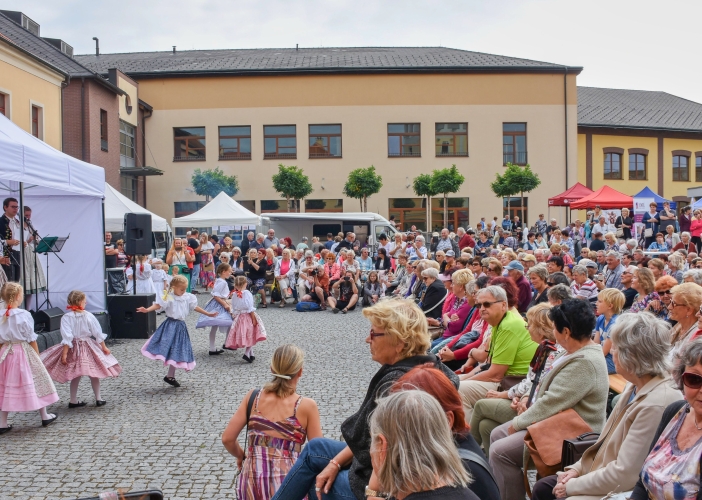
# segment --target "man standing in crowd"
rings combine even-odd
[[[604,269],[606,273],[603,281],[596,282],[597,287],[600,291],[605,288],[613,288],[623,290],[621,279],[622,273],[625,267],[621,265],[621,258],[618,252],[614,251],[608,251],[605,258],[606,266]]]
[[[597,223],[593,225],[592,234],[601,233],[603,236],[611,232],[615,232],[614,226],[606,221],[606,217],[604,215],[600,215]]]
[[[512,261],[504,268],[508,271],[508,276],[513,280],[519,290],[518,301],[518,310],[521,314],[525,314],[532,300],[532,291],[530,282],[524,275],[524,269],[523,265],[516,261]]]
[[[108,269],[117,267],[117,256],[119,252],[111,242],[112,236],[111,232],[105,232],[105,267]]]
[[[539,217],[535,224],[536,229],[539,234],[545,235],[547,228],[548,224],[545,220],[544,214],[539,214]]]
[[[201,260],[200,252],[201,250],[199,240],[198,238],[199,234],[199,230],[193,229],[191,233],[187,240],[187,246],[192,249],[195,257],[193,264],[191,280],[191,288],[193,293],[197,293],[195,290],[195,286],[197,285],[199,276]]]
[[[19,203],[14,197],[4,199],[3,204],[4,215],[0,218],[0,237],[3,241],[3,246],[5,261],[6,263],[8,258],[10,263],[1,265],[9,281],[19,281],[20,277],[20,245],[23,239],[21,226],[17,214],[19,210]]]
[[[665,235],[667,226],[672,225],[675,229],[676,220],[677,218],[675,214],[670,208],[670,203],[666,201],[663,204],[663,210],[660,211],[658,215],[659,225],[658,231]]]
[[[503,231],[511,232],[512,230],[512,223],[510,219],[510,215],[508,213],[504,218],[501,224]]]
[[[333,245],[334,245],[334,237],[332,233],[328,233],[327,236],[327,240],[325,244],[324,245],[327,250],[331,250]]]
[[[588,278],[594,281],[594,277],[599,271],[597,263],[589,259],[581,259],[579,265],[585,266],[588,272]]]
[[[255,234],[253,231],[248,231],[246,238],[242,241],[241,250],[241,255],[245,256],[248,254],[248,250],[251,248],[257,249],[254,238]]]
[[[273,229],[269,229],[263,243],[264,244],[264,248],[267,249],[273,245],[279,245],[279,240],[275,236],[275,232]]]

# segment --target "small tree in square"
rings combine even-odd
[[[524,217],[524,193],[529,193],[538,187],[541,183],[540,178],[531,169],[529,164],[523,167],[508,162],[507,168],[504,174],[505,182],[510,186],[512,194],[520,193],[521,203],[521,221],[526,224]]]
[[[431,231],[432,226],[431,223],[431,198],[435,196],[439,193],[434,190],[432,186],[432,174],[421,174],[413,179],[413,190],[417,196],[424,197],[426,201],[426,209],[427,231]]]
[[[295,166],[286,166],[280,163],[278,166],[278,173],[272,176],[273,186],[276,191],[286,198],[287,204],[287,211],[290,212],[290,202],[291,198],[295,202],[303,199],[311,193],[313,189],[308,177],[304,174],[303,170]],[[295,211],[299,211],[299,203],[295,203]]]
[[[196,194],[200,196],[205,196],[207,202],[209,202],[211,197],[216,197],[220,192],[224,192],[229,196],[235,196],[239,190],[238,180],[236,176],[228,176],[217,167],[213,170],[207,170],[203,171],[196,169],[191,178],[191,183]]]
[[[350,172],[346,183],[343,188],[343,194],[351,198],[359,199],[360,205],[363,212],[367,211],[367,198],[378,193],[382,187],[382,177],[376,173],[375,167],[372,165],[369,167],[356,169]]]
[[[458,170],[455,164],[448,168],[433,171],[432,177],[430,185],[432,190],[437,193],[443,193],[444,201],[443,205],[444,209],[444,227],[448,227],[448,205],[447,201],[449,193],[455,193],[459,191],[461,186],[465,180],[465,178]]]

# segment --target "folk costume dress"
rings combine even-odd
[[[133,276],[129,288],[132,293],[134,292],[134,282],[136,282],[136,293],[156,293],[157,297],[162,291],[156,291],[152,278],[152,268],[150,264],[146,263],[138,263],[133,267],[126,268],[126,276]],[[134,280],[135,269],[136,267],[136,275]]]
[[[37,340],[37,336],[34,332],[34,321],[29,312],[22,309],[0,309],[0,411],[25,412],[39,410],[59,400],[55,387],[39,356],[29,343]]]
[[[142,354],[151,359],[163,361],[164,366],[170,365],[190,372],[196,365],[191,342],[185,321],[186,317],[197,307],[197,297],[187,292],[180,296],[170,293],[166,294],[165,299],[163,294],[157,294],[156,301],[165,312],[167,317],[152,336],[144,345],[141,350]]]
[[[217,317],[209,317],[201,314],[195,328],[219,327],[221,333],[227,333],[232,325],[232,314],[223,307],[215,298],[216,297],[226,301],[229,295],[229,290],[227,282],[221,278],[218,277],[211,292],[213,298],[205,305],[204,309],[208,312],[217,312]]]
[[[252,347],[259,342],[266,340],[267,337],[265,329],[260,317],[255,311],[253,295],[247,290],[241,291],[235,289],[232,299],[232,313],[231,313],[233,320],[225,344],[227,348],[234,349]],[[253,311],[257,320],[257,325],[254,326],[250,314]]]
[[[52,379],[59,383],[65,383],[82,376],[101,379],[118,376],[123,371],[113,354],[105,355],[100,344],[107,338],[94,315],[89,312],[74,308],[61,317],[61,344],[52,347],[41,353],[40,357]],[[61,359],[64,345],[69,347],[66,364],[61,363]]]
[[[29,295],[46,290],[46,281],[43,269],[40,262],[37,261],[37,256],[35,252],[37,244],[29,231],[26,227],[23,232],[24,237],[24,241],[28,243],[24,253],[25,271],[24,280],[25,294]]]
[[[161,294],[167,287],[166,285],[170,283],[169,278],[165,271],[159,268],[160,269],[152,269],[151,277],[154,287],[156,294]]]

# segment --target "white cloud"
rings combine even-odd
[[[44,0],[10,0],[3,4],[4,9],[21,10],[42,25],[43,36],[62,38],[75,47],[77,54],[94,52],[93,36],[99,37],[102,52],[124,52],[170,50],[173,44],[182,49],[281,47],[358,46],[443,46],[581,66],[585,68],[579,79],[579,85],[664,91],[702,103],[702,70],[697,57],[701,44],[697,19],[702,18],[702,2],[695,0],[671,0],[664,2],[648,0],[591,0],[578,2],[566,0],[452,0],[261,0],[244,2],[240,0],[127,0],[113,1],[76,0],[57,3]]]

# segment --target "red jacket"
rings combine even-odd
[[[455,359],[461,361],[466,360],[471,349],[479,347],[483,340],[484,334],[489,325],[485,322],[478,338],[473,342],[454,352]],[[478,308],[473,315],[467,327],[447,345],[450,350],[454,343],[455,345],[463,334],[471,331],[474,324],[480,317],[480,311]]]
[[[475,247],[476,243],[474,239],[468,234],[465,234],[460,240],[458,245],[460,250],[461,250],[468,247],[473,248]]]
[[[702,233],[702,219],[693,219],[691,222],[690,230],[691,236],[695,237],[699,237]]]

